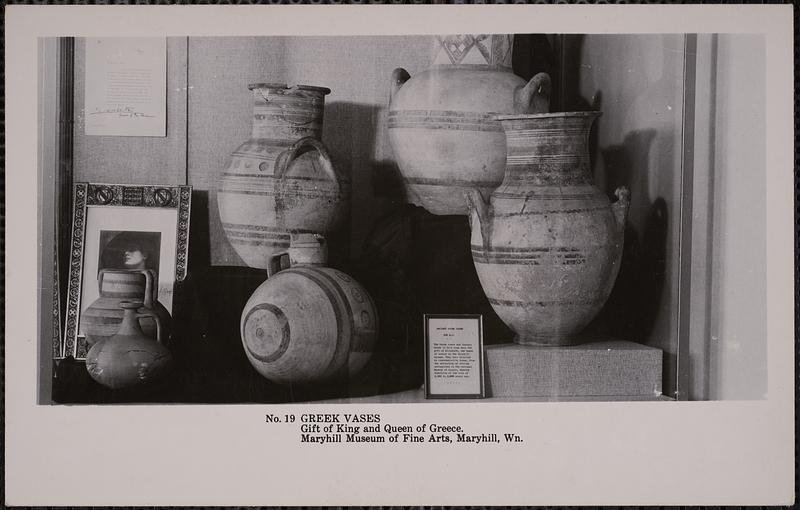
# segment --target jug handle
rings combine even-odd
[[[274,175],[279,182],[282,181],[290,165],[299,155],[300,150],[307,146],[309,146],[318,152],[322,161],[323,169],[335,184],[339,192],[342,193],[341,184],[339,178],[335,171],[329,154],[322,142],[313,137],[305,137],[300,139],[278,155],[275,164]]]
[[[146,281],[146,286],[144,300],[144,306],[147,308],[152,309],[157,298],[157,285],[154,284],[154,271],[150,269],[141,269],[140,272],[145,275]]]
[[[147,308],[145,311],[139,311],[142,309],[138,309],[136,314],[137,318],[144,318],[149,317],[155,320],[157,331],[157,342],[163,344],[162,330],[163,332],[161,318],[153,311]]]
[[[288,251],[284,251],[273,254],[269,258],[267,268],[267,274],[269,279],[275,274],[281,270],[280,263],[280,259],[284,256],[288,256]]]

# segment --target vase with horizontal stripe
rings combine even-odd
[[[285,84],[258,83],[249,85],[254,101],[251,137],[233,152],[218,181],[217,199],[223,231],[234,249],[244,262],[251,267],[266,269],[272,254],[287,251],[291,233],[329,233],[340,227],[346,218],[350,186],[338,174],[325,147],[321,141],[325,95],[331,92],[328,88],[303,85],[289,87]]]
[[[600,112],[572,112],[531,115],[512,115],[496,116],[506,132],[507,151],[505,176],[501,185],[490,195],[488,204],[477,189],[469,191],[472,256],[481,284],[495,312],[516,334],[515,341],[522,344],[567,345],[581,342],[580,333],[602,308],[612,289],[619,267],[624,238],[624,229],[629,203],[629,191],[623,187],[616,190],[617,201],[613,202],[593,183],[587,142],[591,125]]]
[[[263,376],[273,382],[281,384],[307,384],[346,379],[357,374],[372,356],[378,329],[378,317],[374,302],[365,289],[349,275],[326,266],[326,245],[323,237],[311,234],[292,234],[290,247],[286,253],[273,254],[268,271],[269,277],[252,295],[243,310],[240,326],[241,336],[245,353],[252,366]],[[287,268],[281,269],[281,259],[288,254],[289,263]]]
[[[165,339],[168,339],[171,329],[171,318],[169,312],[157,299],[157,279],[155,271],[148,269],[101,269],[98,274],[98,288],[100,297],[94,301],[81,313],[79,329],[80,333],[85,335],[87,347],[90,347],[99,341],[107,339],[116,334],[123,319],[124,311],[119,305],[125,301],[142,302],[138,321],[143,333],[150,338],[156,338],[157,326],[155,316],[159,318]]]
[[[550,78],[546,73],[539,73],[527,83],[511,71],[513,36],[505,34],[462,34],[435,36],[431,68],[411,77],[403,67],[393,71],[388,120],[388,134],[398,166],[404,180],[409,201],[439,215],[467,215],[467,204],[463,194],[466,189],[477,188],[488,194],[502,182],[505,166],[505,138],[501,125],[491,117],[495,114],[546,112],[549,106]]]

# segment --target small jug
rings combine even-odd
[[[123,317],[117,333],[111,337],[96,342],[87,353],[86,360],[87,371],[93,379],[102,385],[112,389],[122,389],[145,384],[162,376],[168,371],[172,361],[172,355],[162,342],[161,318],[154,312],[143,307],[143,303],[124,301],[119,304],[123,312]],[[154,320],[157,330],[156,341],[145,335],[139,323],[140,317],[149,317]]]

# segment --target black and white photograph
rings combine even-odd
[[[168,167],[176,184],[193,186],[195,206],[182,316],[174,316],[173,347],[187,363],[175,365],[177,381],[153,395],[116,397],[89,383],[105,396],[75,395],[57,379],[53,390],[86,402],[171,401],[206,403],[277,403],[370,398],[374,402],[417,402],[425,399],[423,315],[457,313],[482,315],[487,397],[506,400],[695,400],[762,399],[767,397],[763,267],[752,263],[764,242],[764,202],[751,201],[746,211],[730,193],[764,190],[766,146],[763,100],[765,39],[761,34],[458,34],[411,36],[166,37],[172,95],[183,84],[190,93],[167,99],[173,125],[166,137],[96,136],[81,129],[81,110],[92,74],[82,73],[88,53],[84,38],[43,39],[40,44],[57,46],[72,63],[72,80],[66,83],[76,123],[72,133],[73,180],[91,179],[100,173],[157,184]],[[86,247],[102,253],[84,253],[81,311],[98,298],[97,269],[130,270],[142,258],[159,275],[151,240],[131,218],[130,209],[101,209],[107,218],[101,226],[124,221],[132,231],[87,229]],[[721,165],[731,157],[751,171],[735,176]],[[750,233],[732,238],[719,233],[733,223]],[[728,295],[727,287],[745,282],[749,293]],[[145,252],[127,252],[126,237],[133,237]],[[138,154],[133,168],[119,153]],[[180,171],[167,163],[185,156]],[[174,238],[157,239],[162,246],[173,246]],[[747,78],[747,92],[736,85]]]
[[[174,491],[160,480],[152,497],[132,493],[101,473],[97,493],[31,493],[27,466],[12,476],[14,504],[461,504],[789,504],[793,496],[791,282],[791,18],[788,6],[644,6],[577,11],[545,6],[439,6],[155,8],[129,6],[129,24],[109,9],[11,9],[10,16],[29,24],[48,12],[75,15],[63,31],[41,24],[34,33],[11,32],[27,44],[9,64],[9,75],[29,66],[31,112],[19,114],[36,134],[23,152],[32,183],[27,228],[8,231],[34,238],[28,258],[37,282],[26,355],[7,377],[6,389],[20,408],[69,427],[104,416],[190,453],[169,469],[206,465],[187,441],[217,430],[202,456],[252,467],[267,450],[323,461],[305,475],[314,492],[301,491],[301,461],[291,460],[259,490],[255,474],[222,477],[228,496]],[[356,480],[322,475],[376,457],[379,467],[398,459],[396,486],[360,465],[352,474],[373,480],[369,489],[348,493]],[[697,477],[665,467],[648,480],[636,465],[666,455],[677,465],[709,466]],[[107,463],[125,451],[102,429],[92,438]],[[746,449],[726,428],[734,421],[762,447]],[[495,462],[507,464],[508,478],[478,478]],[[26,391],[14,392],[9,376],[36,382]],[[772,479],[757,470],[767,458],[776,464]],[[418,21],[427,9],[454,16]],[[430,483],[435,466],[453,475]],[[711,440],[705,454],[688,445]],[[568,478],[578,492],[557,491]],[[16,337],[5,335],[8,356]],[[17,304],[10,286],[5,301]]]
[[[140,270],[147,269],[157,271],[159,266],[160,238],[160,232],[117,231],[113,230],[100,230],[100,243],[98,260],[100,269],[136,269]]]

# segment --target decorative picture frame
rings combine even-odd
[[[425,395],[426,399],[437,398],[485,398],[485,385],[482,314],[424,314],[425,355]]]
[[[72,356],[76,359],[84,359],[87,351],[84,335],[81,330],[81,316],[86,309],[99,295],[97,280],[100,269],[138,267],[148,269],[153,275],[158,301],[172,314],[174,286],[185,278],[187,269],[191,199],[191,186],[109,184],[95,183],[76,183],[74,187],[68,289],[62,351],[64,357]]]

